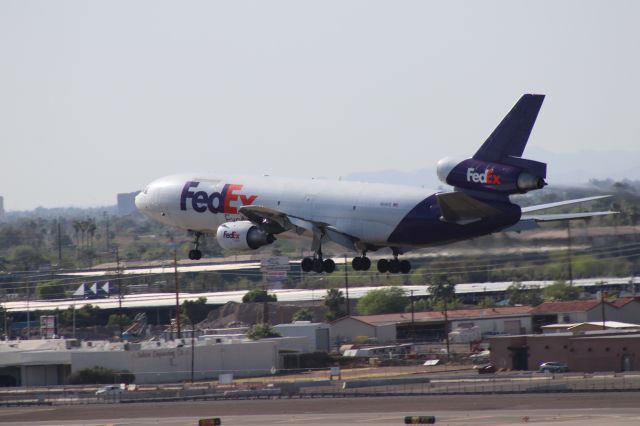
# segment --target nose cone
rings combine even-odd
[[[148,208],[148,198],[146,192],[148,191],[145,189],[144,191],[139,193],[135,198],[135,205],[138,210],[143,213],[144,213],[146,208]]]

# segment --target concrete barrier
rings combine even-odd
[[[350,389],[366,387],[385,386],[389,386],[409,384],[413,384],[430,383],[431,380],[429,378],[419,377],[414,377],[410,378],[400,378],[378,379],[361,379],[346,381],[343,384],[342,389]]]

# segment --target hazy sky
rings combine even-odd
[[[548,94],[530,143],[550,151],[568,152],[586,149],[635,151],[640,161],[640,129],[640,2],[634,1],[311,1],[0,1],[0,139],[3,148],[0,187],[8,211],[37,207],[114,205],[116,193],[140,189],[156,177],[182,171],[238,172],[306,177],[336,177],[354,172],[390,169],[417,169],[430,166],[445,155],[471,155],[523,92]]]

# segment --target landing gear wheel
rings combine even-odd
[[[324,262],[320,259],[314,259],[313,262],[313,271],[317,273],[322,273],[324,268]]]
[[[385,259],[380,259],[377,263],[377,268],[380,273],[385,273],[389,271],[389,262]]]
[[[400,261],[400,272],[403,274],[407,274],[409,273],[411,269],[411,265],[409,261],[405,260],[401,260],[403,261]]]
[[[362,271],[366,271],[370,269],[371,265],[371,260],[367,257],[362,257],[361,260],[361,269]]]
[[[359,257],[355,257],[352,261],[352,268],[357,271],[360,271],[362,268],[362,259]]]
[[[301,263],[301,269],[305,272],[311,272],[313,269],[314,264],[312,259],[308,257],[307,257],[303,259]]]
[[[331,259],[325,259],[323,263],[323,268],[324,272],[329,273],[330,273],[334,272],[335,268],[335,262]]]
[[[400,272],[400,262],[396,259],[394,259],[390,261],[389,264],[388,269],[389,267],[389,272],[392,273],[396,274],[396,273]]]
[[[197,249],[194,249],[189,251],[188,256],[190,260],[199,260],[202,258],[202,254],[201,251]]]

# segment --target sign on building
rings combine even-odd
[[[289,269],[290,271],[289,258],[286,256],[273,256],[275,257],[264,258],[261,262],[261,271],[263,275],[263,280],[272,287],[281,287],[282,283],[287,280]]]

